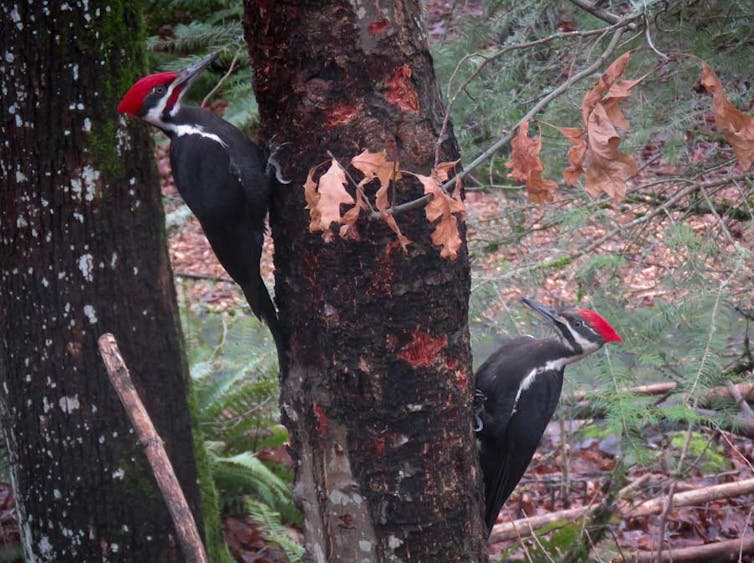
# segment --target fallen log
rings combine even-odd
[[[700,397],[699,406],[708,406],[717,400],[734,398],[733,400],[740,401],[742,397],[748,400],[754,400],[754,383],[742,383],[732,384],[711,388]],[[661,395],[675,391],[678,386],[677,382],[662,382],[657,383],[641,385],[620,389],[619,393],[628,393],[640,395]],[[588,400],[590,396],[586,391],[578,391],[564,397],[564,402],[572,404],[577,404]],[[731,386],[738,392],[738,399],[731,392]]]
[[[741,481],[711,486],[674,494],[672,501],[674,507],[691,505],[726,498],[754,493],[754,478]],[[663,496],[645,502],[626,511],[622,511],[622,516],[628,518],[640,517],[660,513],[668,500],[667,496]]]
[[[490,542],[506,541],[530,536],[539,528],[561,521],[573,522],[583,518],[598,508],[593,506],[574,508],[507,522],[494,526],[490,536]],[[692,505],[730,497],[754,493],[754,478],[742,481],[718,485],[677,493],[673,497],[673,507]],[[635,518],[661,513],[667,500],[666,495],[645,502],[635,507],[622,508],[618,512],[618,516],[624,518]]]

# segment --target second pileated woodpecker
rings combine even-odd
[[[554,412],[560,396],[565,367],[596,351],[608,342],[621,342],[621,338],[607,321],[593,310],[570,308],[555,311],[525,297],[522,301],[553,324],[558,334],[558,338],[536,339],[530,336],[519,337],[502,344],[476,372],[476,403],[477,433],[480,461],[485,487],[485,521],[488,534],[496,520],[500,509],[523,475]]]
[[[179,73],[164,72],[147,76],[136,82],[124,96],[117,111],[137,117],[160,129],[171,139],[170,160],[176,185],[183,199],[198,219],[207,238],[220,263],[241,288],[253,312],[267,323],[277,346],[279,361],[283,361],[284,345],[275,308],[260,275],[260,263],[271,182],[270,165],[275,163],[266,159],[261,149],[234,126],[203,108],[183,105],[180,101],[195,79],[218,56],[212,53]]]

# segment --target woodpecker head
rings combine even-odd
[[[214,53],[199,60],[179,73],[171,72],[164,72],[150,75],[142,78],[135,83],[124,96],[118,106],[118,112],[128,114],[139,118],[166,131],[172,129],[171,125],[172,119],[180,108],[181,99],[201,71],[214,61],[218,55]]]
[[[586,309],[574,308],[561,309],[556,311],[528,298],[522,298],[524,303],[552,323],[555,327],[561,340],[578,358],[592,353],[608,342],[622,342],[621,338],[610,324],[604,318],[594,311]]]

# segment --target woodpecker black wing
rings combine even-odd
[[[528,387],[522,390],[502,439],[494,443],[482,443],[483,448],[495,448],[488,466],[492,469],[497,463],[497,469],[485,474],[486,511],[485,518],[488,531],[492,528],[500,510],[525,472],[538,446],[542,436],[554,412],[561,393],[563,374],[563,370],[552,370],[538,373]]]
[[[184,200],[200,222],[203,230],[216,256],[229,275],[240,285],[253,312],[267,323],[279,348],[281,343],[276,311],[260,275],[259,264],[261,256],[265,225],[267,185],[260,185],[255,193],[255,201],[249,201],[248,192],[242,182],[248,181],[252,173],[248,159],[240,164],[233,162],[221,139],[196,133],[173,136],[171,147],[171,163],[176,184]]]
[[[500,345],[477,370],[475,377],[475,388],[482,395],[483,409],[480,415],[481,428],[478,436],[500,437],[504,432],[513,410],[516,393],[523,377],[518,374],[523,371],[525,367],[520,367],[521,359],[530,356],[536,345],[536,340],[529,336],[523,336],[504,341]]]

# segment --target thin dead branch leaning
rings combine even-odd
[[[189,507],[162,442],[135,388],[114,336],[108,332],[99,337],[99,350],[111,383],[121,401],[143,447],[153,473],[164,498],[175,527],[176,533],[185,558],[190,563],[207,563],[208,559],[192,513]]]

